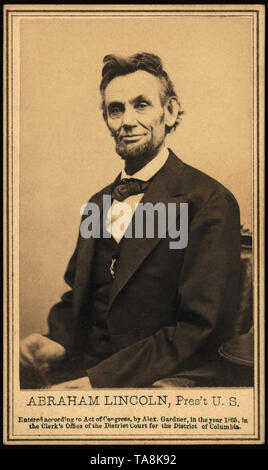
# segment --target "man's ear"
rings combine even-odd
[[[174,96],[168,98],[164,106],[165,118],[165,123],[169,128],[173,127],[176,121],[178,116],[178,112],[180,111],[180,105],[176,97]]]

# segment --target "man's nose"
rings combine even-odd
[[[123,117],[123,123],[122,121],[123,126],[130,127],[136,126],[137,124],[137,120],[135,110],[131,107],[126,107],[125,110]]]

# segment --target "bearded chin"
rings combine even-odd
[[[141,158],[147,156],[148,156],[154,153],[156,149],[154,147],[151,141],[143,143],[143,144],[135,146],[131,148],[128,148],[124,142],[118,141],[116,143],[116,152],[120,155],[122,159],[126,160],[133,157],[137,158]]]

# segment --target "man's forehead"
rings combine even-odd
[[[149,97],[155,98],[160,97],[160,86],[161,88],[160,80],[155,76],[147,72],[142,70],[137,71],[126,75],[115,77],[107,86],[105,92],[105,100],[108,102],[114,101],[115,99],[126,100],[130,100],[142,95]]]

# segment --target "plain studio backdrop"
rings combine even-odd
[[[59,18],[27,19],[21,21],[20,49],[20,232],[20,332],[22,337],[34,332],[47,333],[47,315],[50,308],[68,288],[62,279],[69,259],[75,247],[80,222],[80,208],[91,195],[112,181],[122,168],[122,162],[114,150],[114,143],[101,117],[99,88],[103,57],[110,53],[129,55],[142,50],[160,55],[166,69],[174,83],[185,114],[176,132],[168,137],[167,143],[181,159],[215,178],[232,191],[240,204],[241,222],[246,228],[252,228],[252,102],[251,25],[249,17],[231,17],[163,16],[140,18]]]

